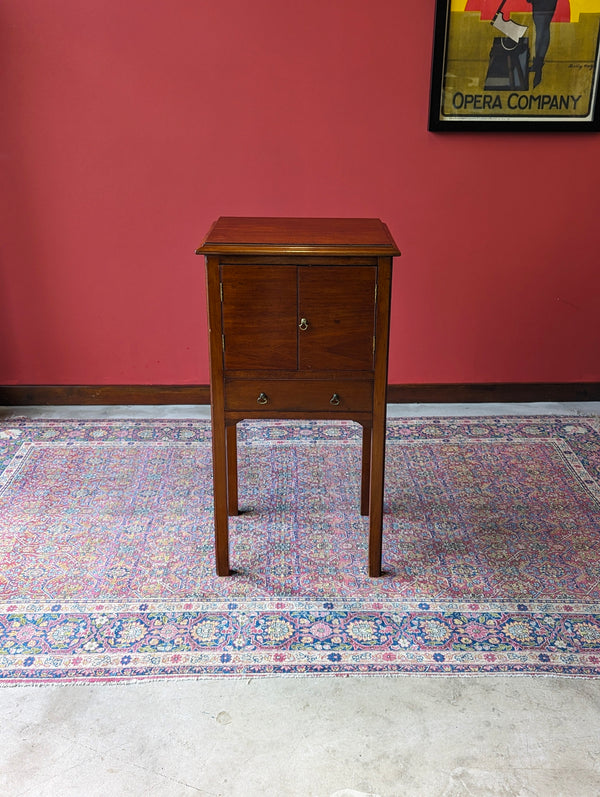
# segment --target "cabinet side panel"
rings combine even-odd
[[[273,370],[295,370],[297,366],[297,299],[296,266],[223,265],[221,269],[223,330],[224,338],[224,360],[226,369],[242,369],[255,368]]]

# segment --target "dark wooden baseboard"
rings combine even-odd
[[[208,385],[185,386],[175,385],[43,385],[33,386],[0,386],[0,406],[57,405],[117,405],[210,404],[210,391]]]
[[[487,403],[494,402],[505,403],[560,402],[600,401],[600,383],[594,382],[584,383],[511,383],[457,384],[389,385],[387,396],[389,403]]]
[[[116,405],[205,404],[211,403],[209,385],[56,385],[0,386],[0,406],[63,405]],[[506,403],[592,401],[600,401],[600,382],[585,382],[581,383],[525,383],[388,385],[388,403],[484,403],[497,402]]]

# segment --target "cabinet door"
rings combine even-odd
[[[297,266],[285,266],[223,265],[221,269],[223,330],[224,336],[224,364],[226,369],[242,369],[297,370]]]
[[[303,266],[298,268],[298,318],[306,320],[306,329],[298,329],[298,361],[300,370],[373,370],[374,355],[376,266]]]

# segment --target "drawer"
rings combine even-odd
[[[372,403],[373,385],[372,381],[331,380],[230,380],[225,384],[225,410],[246,411],[293,411],[325,411],[330,412],[371,411]]]

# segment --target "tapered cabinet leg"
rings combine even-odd
[[[370,478],[371,448],[371,430],[370,426],[364,425],[362,428],[362,458],[361,481],[361,496],[360,513],[365,516],[369,514]]]
[[[383,421],[375,422],[373,427],[371,452],[370,494],[369,509],[369,576],[374,577],[381,576],[383,507],[384,487],[385,432],[385,419]]]
[[[230,575],[229,560],[228,529],[227,494],[227,467],[226,434],[224,423],[213,422],[213,480],[216,572],[218,576],[226,576]]]
[[[228,485],[227,489],[228,511],[229,516],[234,516],[238,515],[238,486],[237,463],[237,425],[233,424],[226,427],[227,465],[227,479]]]
[[[215,554],[216,572],[220,577],[230,575],[228,541],[226,428],[224,410],[222,313],[221,308],[219,262],[217,256],[209,255],[206,259],[207,293],[207,306],[209,322],[209,335],[211,374],[211,410],[212,432]]]

